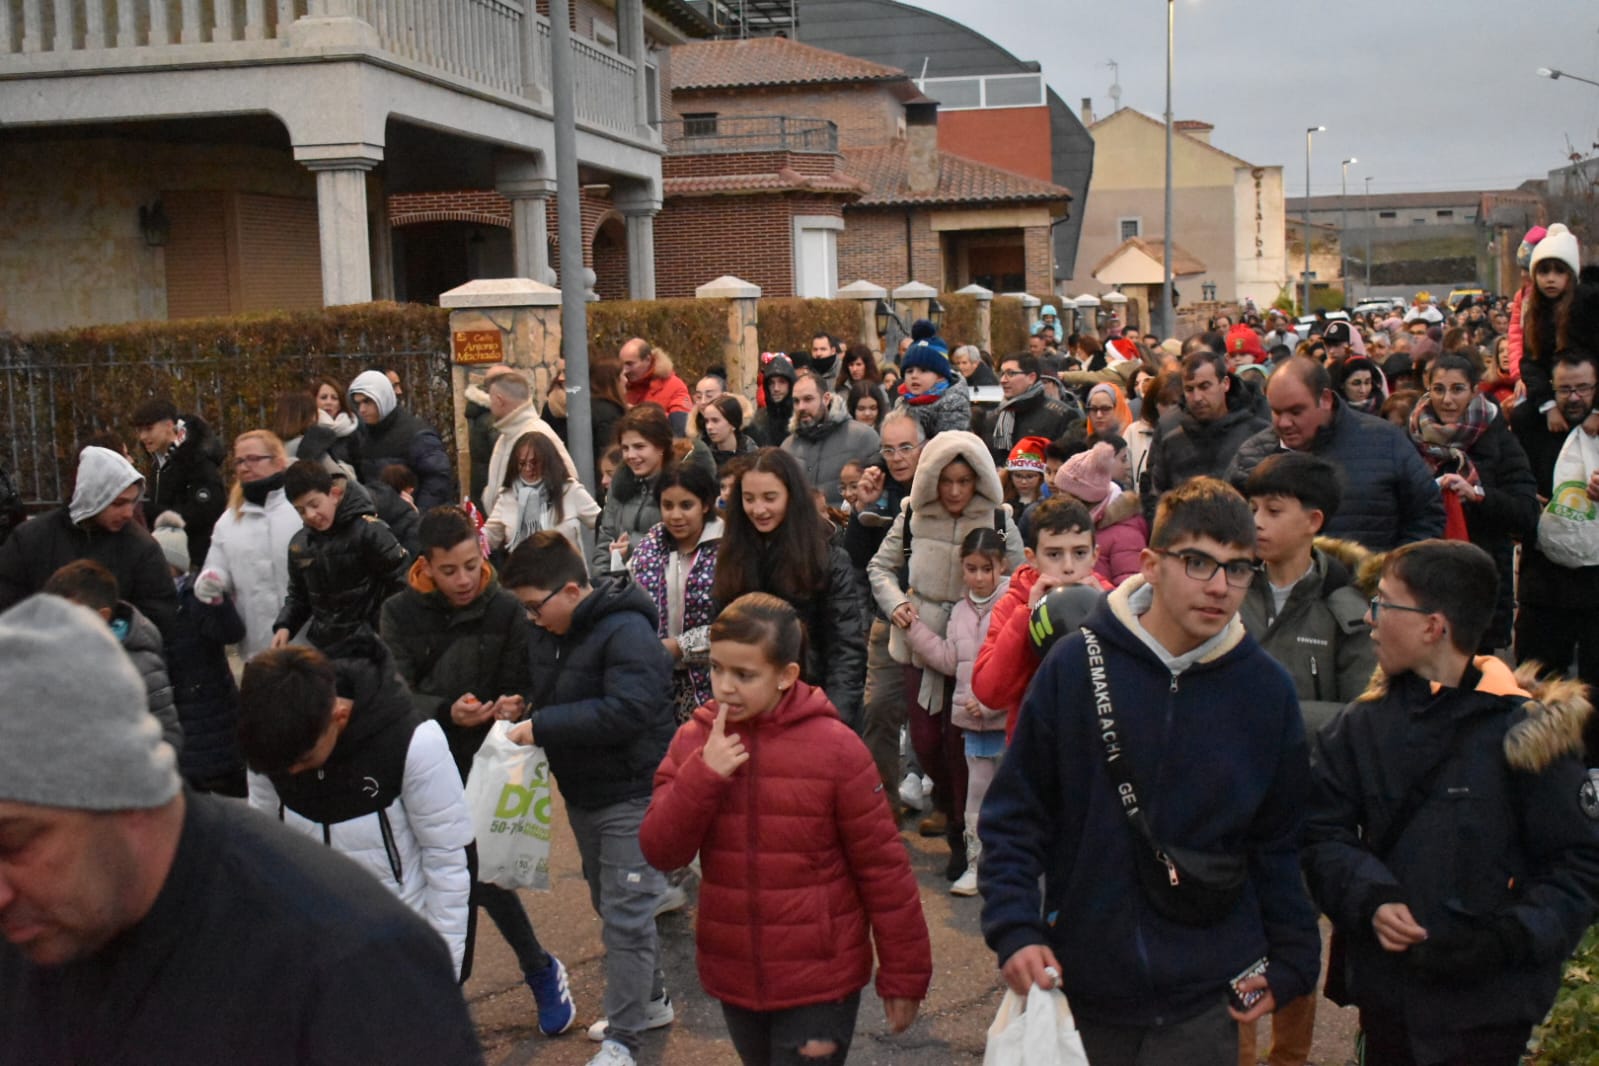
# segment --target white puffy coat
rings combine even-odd
[[[560,437],[551,426],[540,417],[531,401],[494,423],[497,436],[489,460],[487,479],[481,504],[484,515],[490,513],[504,480],[511,453],[517,441],[528,432],[538,432],[554,443],[565,464],[568,477],[576,480],[578,476],[575,465]]]
[[[376,813],[325,826],[284,807],[269,778],[252,772],[248,775],[250,804],[315,840],[321,840],[367,869],[424,919],[446,940],[459,975],[464,955],[471,883],[464,850],[475,836],[462,782],[441,727],[432,719],[417,725],[408,748],[401,797],[385,810],[401,867],[401,879],[397,884]]]
[[[288,587],[288,543],[304,523],[281,489],[271,492],[264,506],[245,501],[238,513],[226,509],[213,528],[211,545],[202,569],[219,572],[246,626],[246,635],[239,648],[244,660],[271,646],[274,623],[285,600]]]

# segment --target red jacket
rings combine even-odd
[[[1022,700],[1041,660],[1032,643],[1028,628],[1031,614],[1027,601],[1040,575],[1032,564],[1024,564],[1012,574],[1007,592],[994,607],[987,636],[978,654],[972,676],[972,692],[986,707],[1006,710],[1006,735],[1008,744],[1014,733]],[[1101,576],[1095,574],[1100,586],[1107,590],[1115,587]]]
[[[691,396],[687,385],[676,373],[672,362],[666,354],[657,350],[653,355],[649,374],[640,383],[627,382],[625,386],[627,404],[630,408],[646,402],[658,404],[667,414],[691,412],[692,408]]]
[[[700,755],[715,718],[715,701],[700,708],[678,731],[656,773],[653,798],[639,834],[644,857],[660,870],[684,867],[699,852],[703,872],[696,933],[698,972],[709,995],[744,1009],[767,1011],[838,1000],[859,991],[872,977],[874,938],[880,964],[875,986],[881,998],[925,999],[932,971],[930,941],[915,879],[869,752],[821,691],[800,681],[770,712],[726,728],[740,736],[751,758],[727,780],[708,767]]]

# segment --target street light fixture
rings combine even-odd
[[[1304,264],[1303,291],[1301,309],[1301,314],[1310,315],[1311,277],[1311,230],[1310,215],[1312,140],[1315,132],[1324,132],[1327,128],[1323,125],[1306,128],[1306,158],[1305,197],[1303,219]]]
[[[1597,87],[1599,87],[1599,81],[1551,68],[1538,68],[1535,73],[1539,76],[1554,80],[1558,80],[1563,77]]]
[[[1174,261],[1173,242],[1174,212],[1173,207],[1173,141],[1174,119],[1172,104],[1174,53],[1174,22],[1175,0],[1167,0],[1167,47],[1166,80],[1164,217],[1163,260],[1163,282],[1160,306],[1160,328],[1165,337],[1175,337],[1176,330],[1174,307],[1173,266]]]
[[[1340,275],[1344,289],[1345,306],[1352,306],[1348,290],[1349,286],[1347,265],[1348,261],[1345,253],[1347,229],[1347,179],[1349,165],[1359,162],[1355,156],[1341,161],[1341,190],[1340,205],[1341,215],[1339,244],[1340,252]]]

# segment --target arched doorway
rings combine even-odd
[[[440,294],[477,278],[509,277],[514,275],[514,255],[510,230],[504,222],[482,218],[471,218],[396,224],[393,229],[396,300],[436,305]]]
[[[596,276],[595,291],[602,300],[624,300],[630,298],[628,263],[625,223],[619,215],[612,213],[601,221],[595,232],[592,244],[592,267]]]

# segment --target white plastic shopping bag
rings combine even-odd
[[[513,889],[523,887],[547,892],[550,887],[548,863],[550,847],[551,805],[548,759],[540,747],[515,744],[507,739],[510,722],[496,721],[475,757],[466,784],[466,799],[473,818],[479,861],[478,880]]]
[[[1570,431],[1554,466],[1550,499],[1540,516],[1538,528],[1538,547],[1545,556],[1557,565],[1574,568],[1599,565],[1599,507],[1587,495],[1587,484],[1592,474],[1599,470],[1599,440],[1589,436],[1580,426]]]
[[[1090,1066],[1066,997],[1058,990],[1047,991],[1034,984],[1025,999],[1008,988],[995,1019],[988,1030],[984,1066]]]

